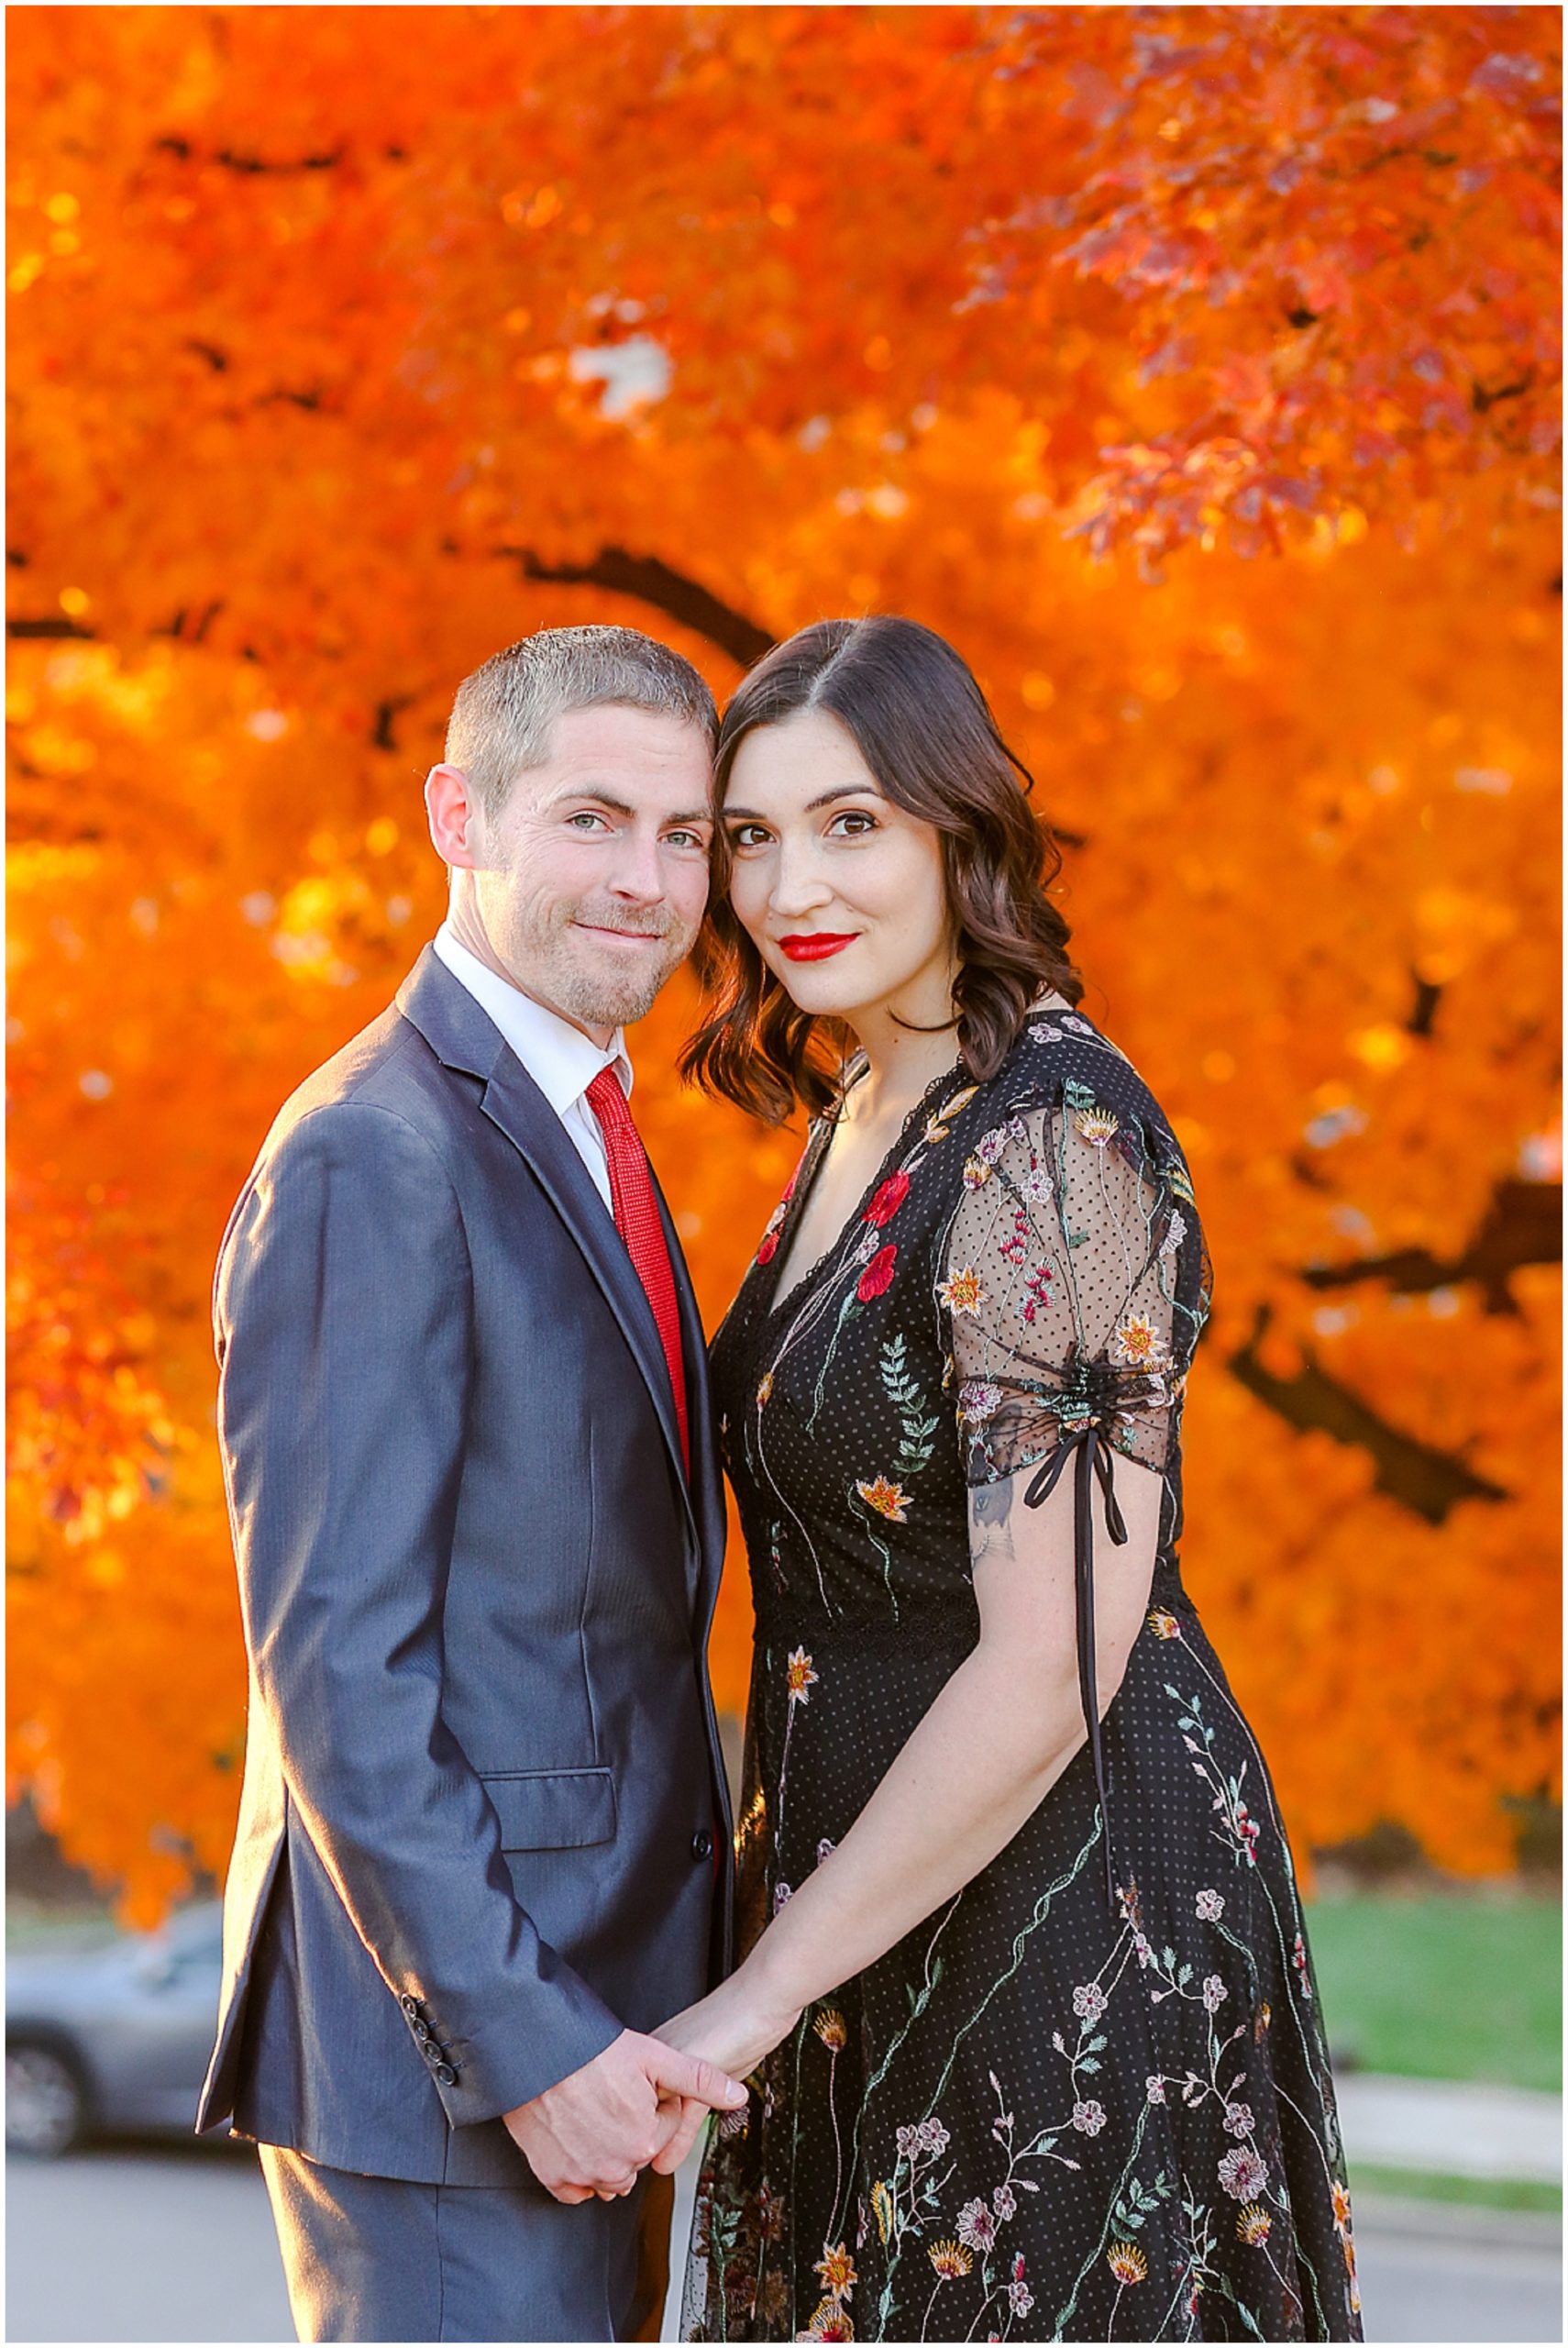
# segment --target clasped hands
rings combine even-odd
[[[798,2014],[765,2015],[751,2005],[736,1977],[649,2035],[626,2030],[594,2059],[503,2118],[538,2181],[562,2204],[630,2194],[643,2168],[671,2175],[688,2154],[709,2111],[739,2110],[747,2100],[742,2079],[793,2029]]]

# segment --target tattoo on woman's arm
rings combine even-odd
[[[971,1490],[972,1555],[976,1561],[989,1555],[1012,1559],[1014,1551],[1010,1522],[1013,1501],[1012,1478],[1006,1478]]]

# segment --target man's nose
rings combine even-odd
[[[660,845],[657,836],[645,837],[629,831],[622,838],[610,884],[613,894],[628,902],[649,905],[662,901],[667,892],[666,877],[661,858]]]

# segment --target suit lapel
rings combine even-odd
[[[683,1493],[699,1550],[706,1549],[687,1481],[665,1356],[650,1303],[613,1220],[558,1117],[480,1007],[428,947],[397,994],[398,1005],[447,1066],[463,1069],[483,1082],[481,1109],[526,1161],[576,1242],[613,1310],[649,1391]],[[681,1300],[683,1340],[690,1291],[678,1247],[671,1246]]]
[[[698,1553],[692,1567],[692,1597],[704,1625],[712,1611],[725,1541],[726,1519],[709,1380],[706,1341],[698,1303],[668,1204],[656,1173],[654,1188],[674,1272],[686,1376],[690,1456],[690,1499],[699,1535]]]

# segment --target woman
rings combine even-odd
[[[801,1102],[816,1115],[806,1151],[713,1348],[723,1440],[746,1535],[757,1622],[739,1843],[744,1963],[665,2034],[752,2081],[747,2111],[717,2123],[701,2185],[685,2322],[692,2339],[1357,2339],[1350,2216],[1327,2057],[1289,1853],[1264,1763],[1179,1578],[1181,1398],[1208,1301],[1207,1259],[1182,1150],[1125,1056],[1075,1008],[1083,991],[1045,886],[1057,863],[1028,810],[1024,776],[957,654],[923,627],[887,617],[812,626],[761,661],[730,703],[719,745],[723,996],[687,1058],[706,1087],[776,1120]]]

